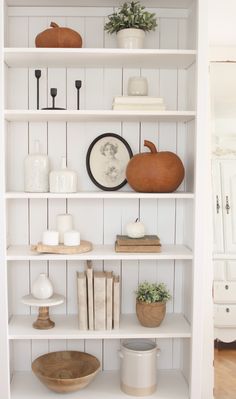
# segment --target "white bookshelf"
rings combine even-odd
[[[63,339],[120,339],[161,338],[191,338],[191,330],[190,325],[183,315],[174,313],[169,314],[167,313],[163,323],[157,328],[147,328],[140,325],[135,314],[121,314],[120,328],[116,330],[94,331],[89,330],[85,331],[78,330],[78,315],[52,315],[51,318],[55,323],[55,327],[50,330],[40,331],[31,327],[36,318],[36,315],[13,315],[9,324],[9,339],[12,340],[41,339],[45,340],[50,339],[56,340]]]
[[[156,121],[165,122],[185,122],[193,120],[196,114],[194,111],[131,111],[105,110],[58,110],[54,111],[42,110],[5,110],[5,120],[9,122],[62,122],[120,122],[124,121],[129,122],[152,122]]]
[[[162,245],[160,253],[119,253],[114,251],[114,245],[94,245],[92,251],[80,254],[70,255],[46,254],[39,254],[31,251],[29,246],[9,246],[7,250],[7,254],[6,256],[8,261],[24,261],[22,260],[36,261],[49,260],[47,261],[59,260],[63,261],[64,260],[189,260],[193,259],[192,251],[185,246],[180,244],[178,245]]]
[[[119,375],[116,371],[108,372],[100,372],[89,386],[81,391],[68,394],[63,394],[63,398],[77,399],[82,396],[85,399],[90,399],[94,397],[104,399],[124,399],[128,397],[120,391]],[[50,391],[43,385],[39,381],[31,372],[18,372],[13,375],[12,386],[12,399],[54,399],[58,398],[58,394]],[[173,399],[171,398],[180,399],[188,399],[189,397],[187,384],[181,372],[174,370],[158,370],[158,383],[157,392],[147,397],[151,399]]]

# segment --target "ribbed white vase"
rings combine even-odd
[[[32,285],[31,292],[34,297],[38,299],[46,299],[50,298],[53,294],[53,286],[49,278],[48,278],[46,273],[41,273],[33,283]]]

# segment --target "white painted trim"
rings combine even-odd
[[[0,169],[0,245],[0,311],[1,317],[0,350],[1,361],[0,378],[1,394],[4,399],[10,399],[10,370],[9,355],[8,332],[8,306],[7,279],[6,246],[6,211],[5,190],[5,137],[4,133],[5,128],[4,123],[4,87],[4,65],[2,61],[4,41],[4,11],[5,13],[3,2],[1,2],[0,5],[0,86],[1,90],[0,95]]]
[[[226,47],[210,47],[210,62],[236,62],[236,47],[232,46],[230,47],[224,46]]]

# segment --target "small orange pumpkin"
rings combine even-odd
[[[145,140],[143,145],[149,148],[151,152],[140,153],[131,158],[127,166],[126,173],[126,177],[128,182],[133,189],[138,192],[172,192],[176,190],[181,183],[184,177],[184,167],[180,158],[175,153],[167,151],[162,151],[158,152],[153,142]]]
[[[35,43],[36,47],[57,48],[82,48],[82,39],[80,34],[74,30],[64,27],[59,27],[55,22],[51,22],[51,27],[38,34],[35,39]]]

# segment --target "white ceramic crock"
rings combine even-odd
[[[120,354],[121,360],[120,380],[121,390],[127,394],[135,396],[144,396],[153,394],[157,387],[157,357],[159,354],[159,350],[155,342],[148,340],[127,340],[122,343]]]
[[[139,29],[127,28],[128,29],[123,29],[118,32],[117,33],[117,43],[119,48],[136,49],[144,48],[144,43],[145,33],[143,30]]]
[[[148,83],[146,78],[145,77],[137,76],[132,76],[134,77],[130,77],[128,81],[128,89],[127,87],[128,96],[147,96],[148,94]]]

